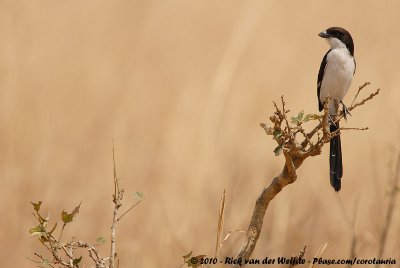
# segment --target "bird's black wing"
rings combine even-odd
[[[325,55],[321,63],[318,75],[317,88],[317,95],[319,107],[319,111],[322,111],[323,107],[323,104],[320,99],[320,91],[322,82],[324,75],[327,62],[327,57],[328,53],[332,50],[329,50]]]
[[[354,57],[353,56],[354,64],[354,69],[353,76],[355,74],[356,68],[356,61]]]

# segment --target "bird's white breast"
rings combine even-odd
[[[334,99],[339,102],[342,101],[348,90],[350,86],[353,76],[355,69],[355,64],[353,56],[349,52],[346,48],[335,48],[330,51],[327,56],[327,63],[325,68],[325,72],[322,81],[320,91],[320,101],[324,102],[328,96],[333,100]],[[335,101],[331,101],[329,107],[331,115],[336,113],[334,102]]]

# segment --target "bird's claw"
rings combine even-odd
[[[335,124],[334,119],[330,114],[328,117],[328,119],[329,125],[333,125],[336,126],[336,122]]]
[[[341,101],[341,102],[343,109],[342,114],[343,112],[343,116],[346,122],[347,122],[347,115],[348,115],[352,116],[349,111],[349,110],[345,104]]]

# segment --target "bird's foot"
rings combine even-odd
[[[336,126],[336,124],[334,120],[335,119],[335,115],[331,116],[333,115],[329,115],[328,117],[328,121],[329,125],[333,125]]]
[[[348,115],[352,116],[349,111],[346,105],[341,101],[342,106],[343,108],[343,112],[342,110],[344,118],[347,123],[347,115]]]

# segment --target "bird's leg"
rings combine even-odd
[[[329,114],[328,119],[329,126],[330,125],[335,125],[336,126],[335,120],[334,120],[336,116],[337,115],[333,115]]]
[[[335,122],[337,114],[329,113],[328,120],[329,125],[332,125],[336,126],[336,123]],[[332,99],[334,100],[330,100],[332,101],[335,108],[335,111],[338,111],[339,109],[339,101],[336,99]]]
[[[346,122],[347,122],[347,114],[351,116],[352,116],[349,111],[346,105],[341,101],[339,102],[342,104],[343,110],[343,115]]]

